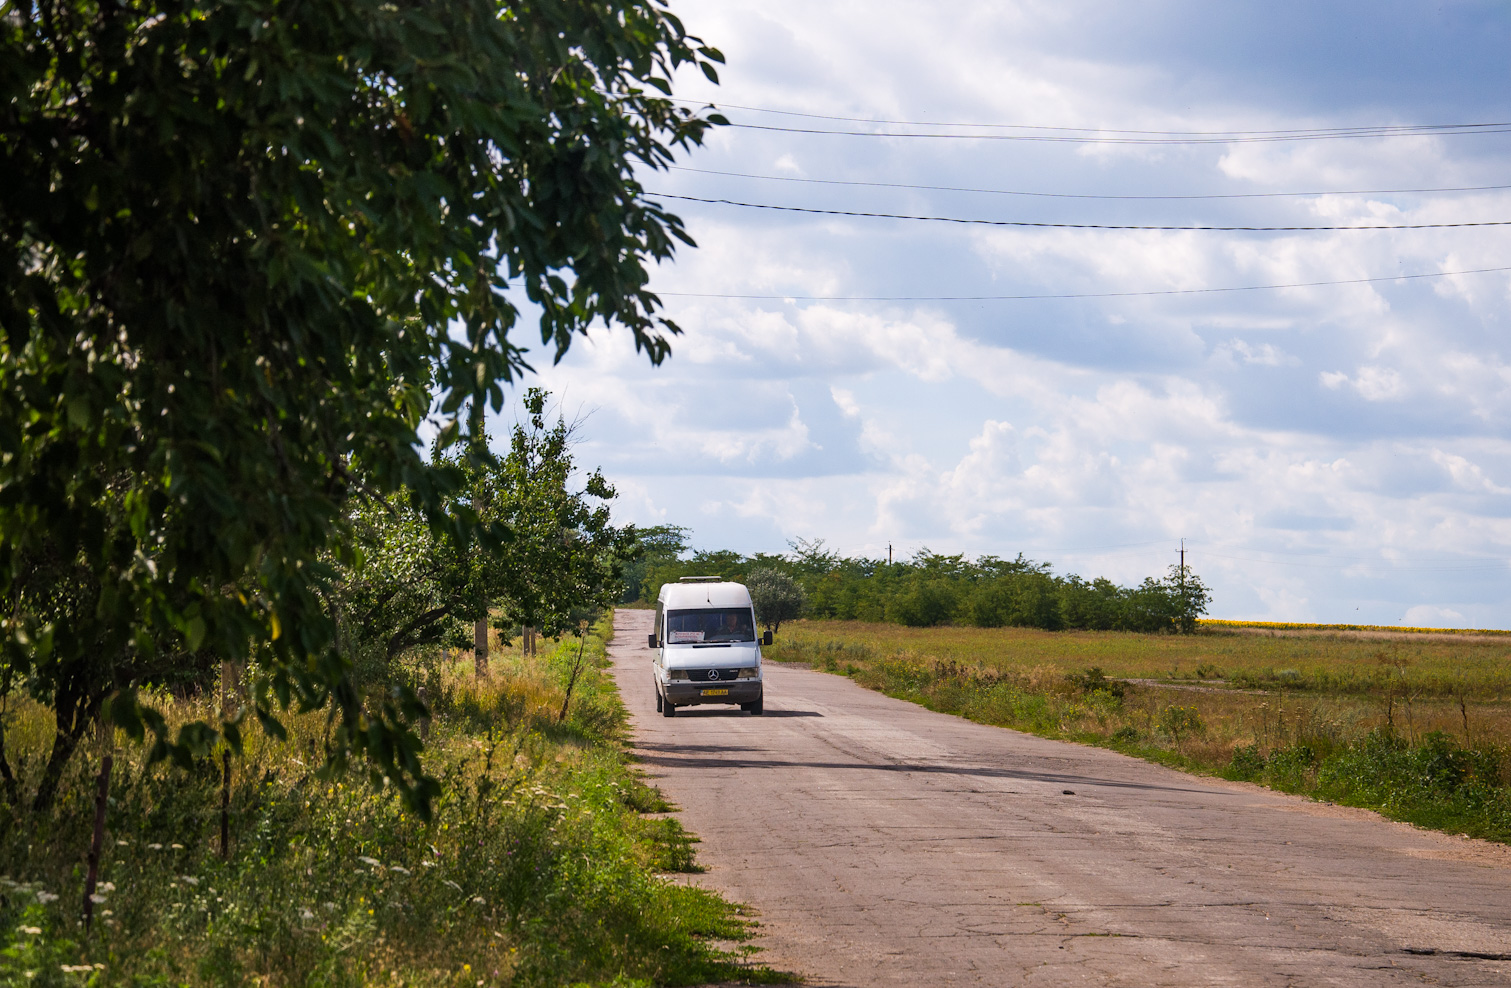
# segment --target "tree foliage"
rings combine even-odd
[[[654,599],[661,585],[687,575],[717,574],[751,584],[763,571],[787,575],[804,591],[805,611],[810,616],[888,622],[920,627],[954,623],[987,627],[1020,626],[1049,630],[1076,629],[1190,633],[1210,605],[1210,591],[1189,567],[1172,566],[1164,579],[1150,578],[1127,588],[1106,579],[1054,575],[1051,566],[1018,556],[1011,560],[988,555],[973,559],[921,550],[912,559],[893,563],[861,557],[843,557],[817,540],[793,542],[790,554],[742,556],[735,552],[702,550],[685,559],[664,560],[648,567],[642,585],[643,599]]]
[[[423,805],[412,697],[365,705],[352,687],[329,602],[338,567],[351,562],[354,502],[405,497],[412,520],[464,543],[489,533],[462,495],[469,476],[458,458],[427,462],[415,440],[428,416],[439,426],[443,449],[470,434],[466,404],[501,406],[504,386],[526,368],[511,290],[539,307],[541,339],[559,356],[594,321],[625,326],[654,363],[677,328],[661,316],[645,270],[689,240],[678,220],[644,198],[632,169],[663,166],[719,120],[664,99],[677,66],[696,63],[712,78],[719,53],[686,34],[661,0],[440,0],[427,6],[363,0],[133,0],[22,0],[0,14],[0,575],[7,587],[1,644],[7,669],[59,709],[59,744],[68,748],[102,711],[135,733],[154,729],[160,754],[203,752],[218,732],[196,724],[172,739],[135,699],[134,688],[208,659],[256,660],[252,709],[270,732],[287,704],[336,706],[335,759],[355,750]],[[487,453],[464,441],[470,466],[486,467]]]
[[[623,591],[620,599],[622,603],[632,603],[641,599],[642,587],[648,572],[653,566],[675,564],[686,550],[690,530],[682,526],[670,525],[658,525],[636,528],[636,543],[630,550],[623,569]]]
[[[432,529],[417,510],[405,503],[358,502],[352,524],[357,551],[334,588],[342,649],[370,679],[386,682],[396,662],[417,649],[440,646],[464,649],[472,645],[472,621],[490,618],[503,630],[525,624],[553,637],[575,628],[582,613],[611,604],[620,592],[620,564],[636,537],[635,530],[611,525],[608,505],[615,492],[596,470],[577,487],[569,424],[559,418],[548,424],[546,391],[530,388],[523,399],[528,419],[512,428],[506,455],[478,463],[455,453],[441,453],[467,480],[452,496],[452,512],[473,509],[482,523],[496,525],[506,535],[495,549],[457,538],[452,531]]]
[[[806,603],[806,596],[800,583],[786,572],[763,567],[758,567],[750,570],[745,579],[758,621],[773,632],[779,631],[782,622],[794,620],[801,616]]]

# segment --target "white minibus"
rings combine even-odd
[[[770,631],[758,640],[751,598],[746,586],[716,577],[686,577],[676,583],[664,584],[657,599],[654,630],[649,634],[648,645],[652,649],[657,711],[671,718],[679,707],[702,704],[734,704],[756,716],[763,713],[763,686],[760,645],[771,643]]]

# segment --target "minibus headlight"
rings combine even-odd
[[[741,669],[740,674],[741,678],[758,678],[760,673],[759,667],[750,667],[752,668]]]
[[[668,673],[668,679],[671,681],[685,681],[689,678],[686,670],[670,670]]]

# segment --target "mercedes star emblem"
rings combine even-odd
[[[720,674],[718,670],[710,670],[708,673],[708,679],[711,681],[716,681],[720,679]]]

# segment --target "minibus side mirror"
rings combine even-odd
[[[773,639],[772,631],[768,629],[764,633],[762,639],[762,644],[766,646],[772,645]]]
[[[648,648],[655,650],[657,647],[657,635],[653,632],[648,634]]]

